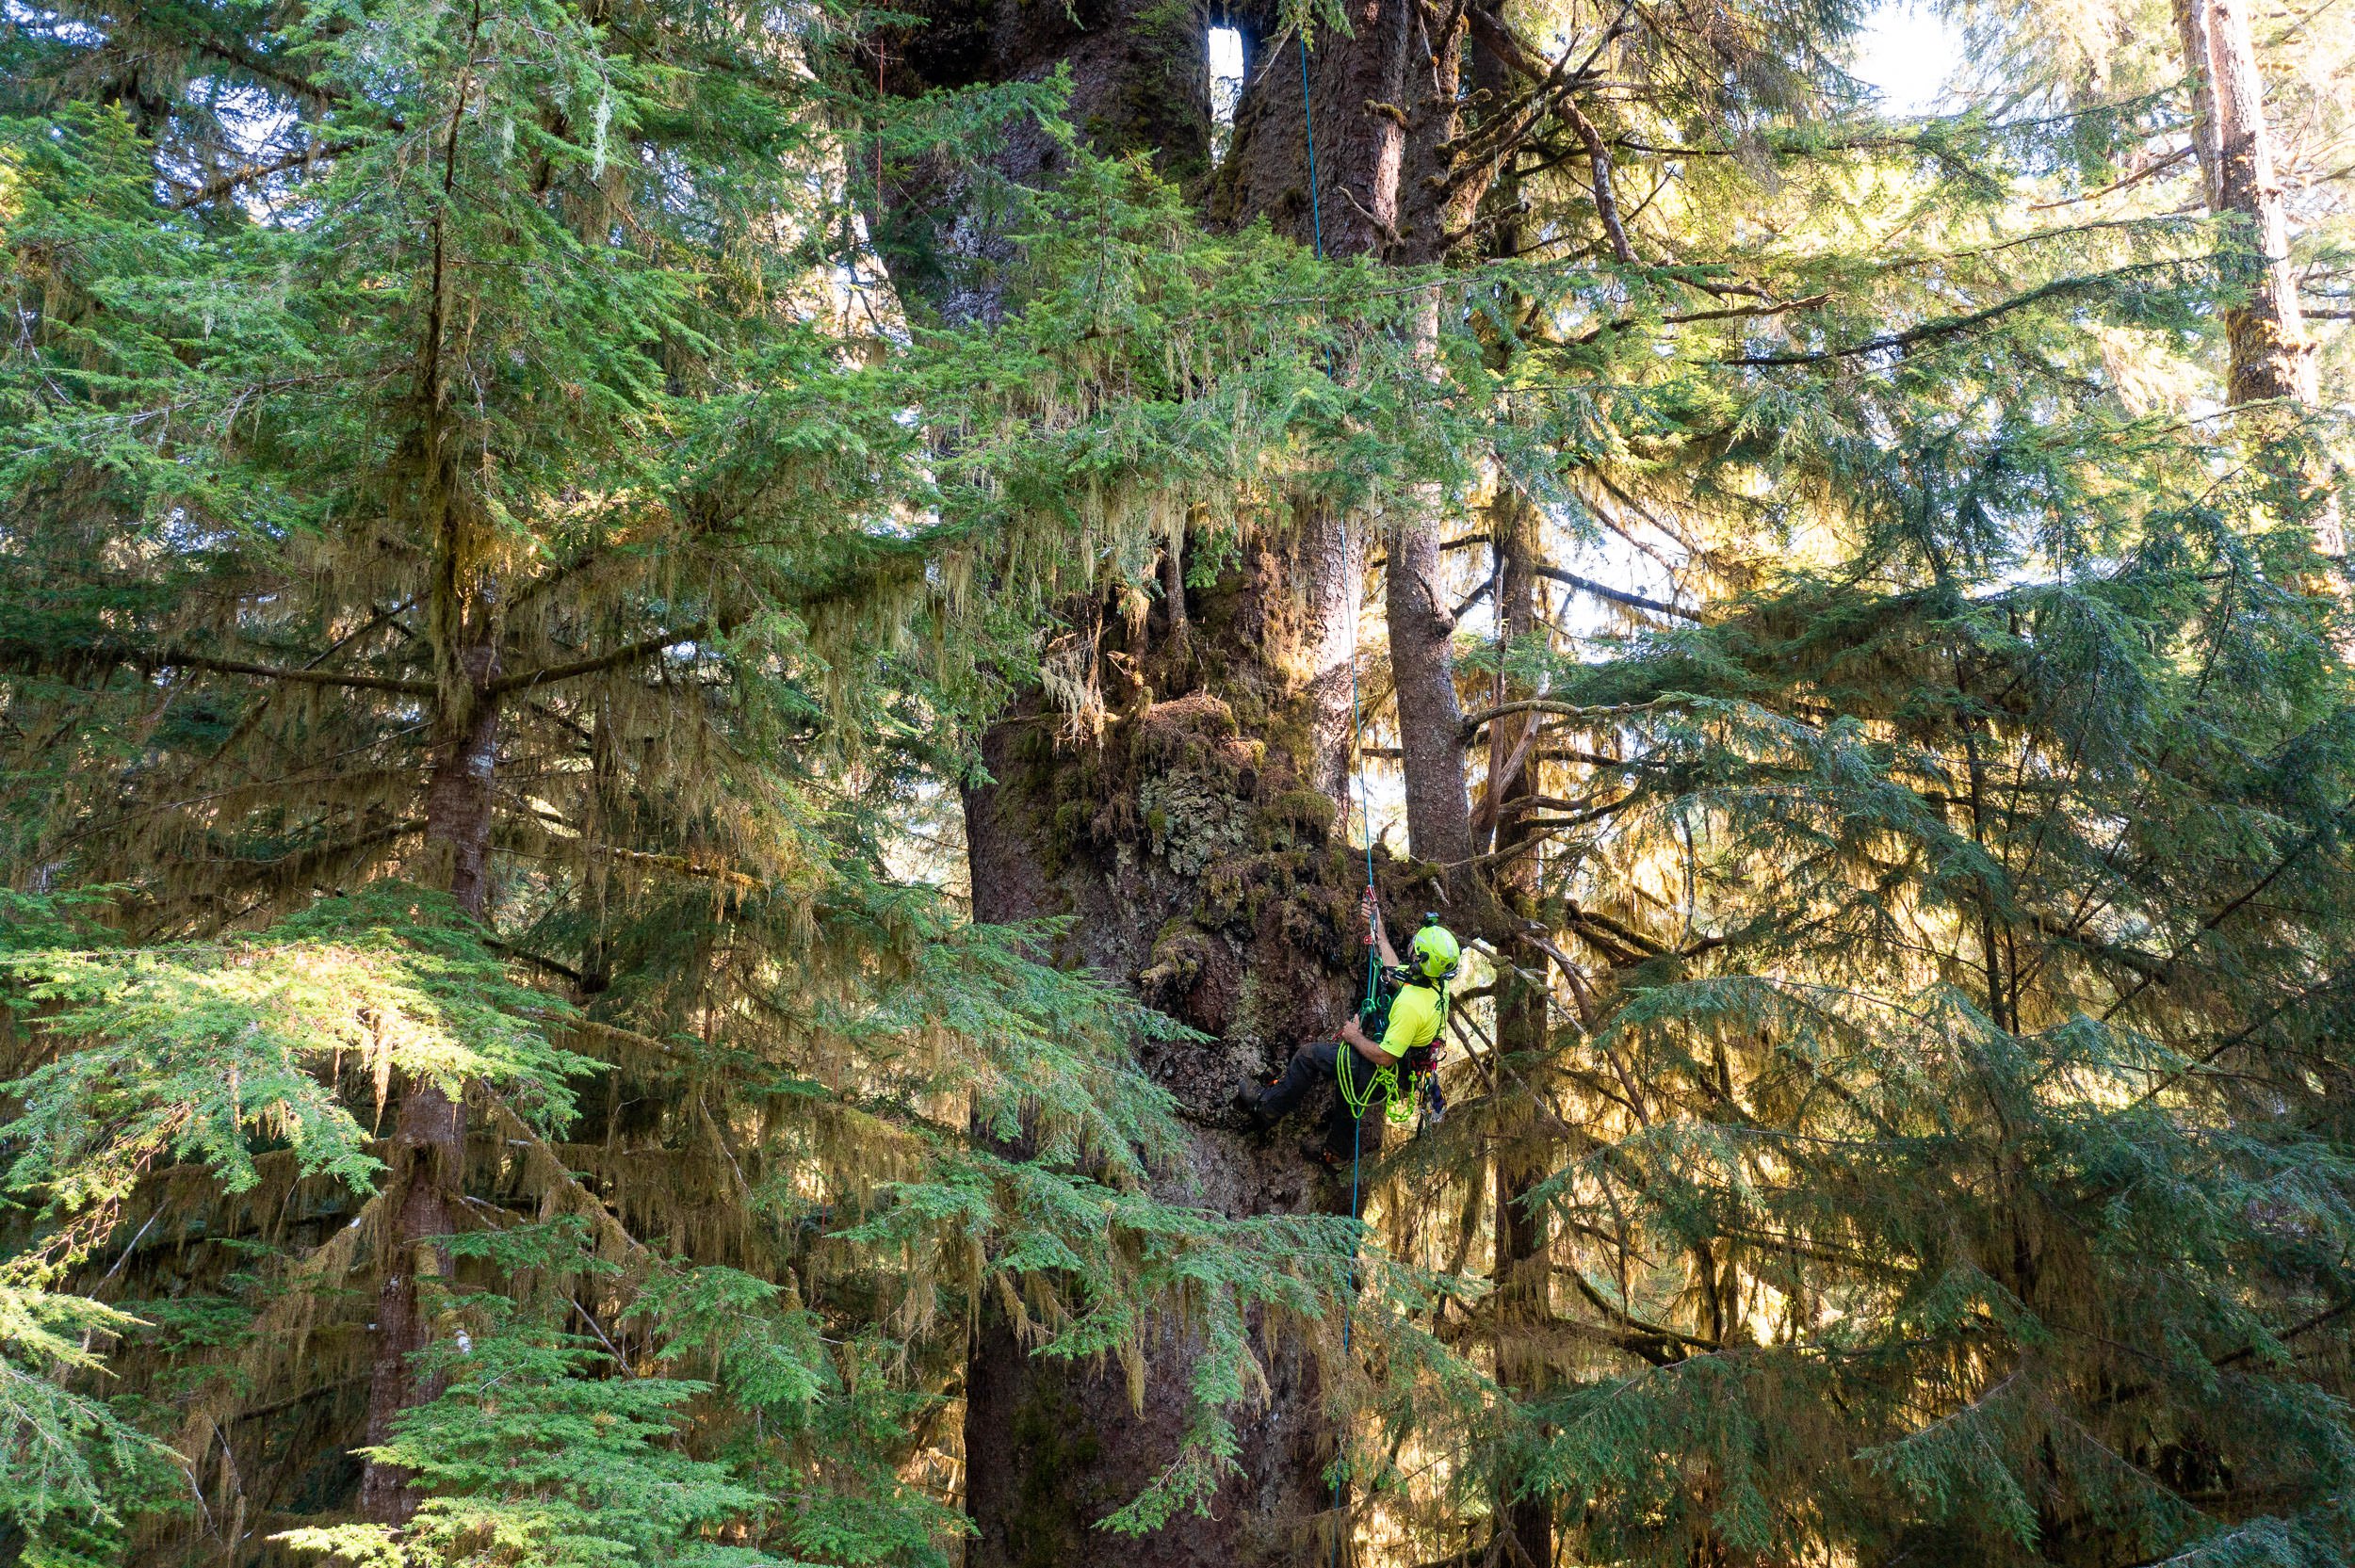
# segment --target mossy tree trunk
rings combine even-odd
[[[976,917],[988,922],[1074,916],[1064,958],[1119,979],[1211,1038],[1206,1044],[1150,1046],[1145,1067],[1180,1100],[1194,1133],[1186,1159],[1161,1177],[1168,1196],[1235,1215],[1343,1207],[1344,1200],[1289,1147],[1246,1131],[1229,1105],[1237,1077],[1273,1073],[1300,1041],[1330,1035],[1356,1002],[1359,867],[1345,840],[1353,652],[1365,560],[1361,528],[1305,499],[1280,527],[1245,538],[1214,582],[1185,586],[1185,541],[1171,542],[1160,602],[1140,633],[1115,614],[1081,614],[1109,712],[1101,734],[1077,738],[1043,696],[1030,696],[985,735],[982,756],[992,782],[967,795],[966,820]],[[1081,1564],[1117,1554],[1130,1568],[1292,1561],[1311,1553],[1332,1444],[1309,1348],[1295,1341],[1255,1344],[1271,1386],[1264,1408],[1242,1423],[1242,1454],[1208,1518],[1189,1516],[1144,1541],[1114,1542],[1095,1526],[1156,1478],[1181,1446],[1194,1343],[1174,1323],[1150,1334],[1142,1409],[1119,1371],[1032,1359],[1004,1319],[986,1308],[967,1365],[966,1474],[970,1568]],[[1128,4],[1081,8],[1078,26],[1012,4],[943,12],[971,35],[950,59],[910,56],[906,85],[1037,78],[1070,64],[1073,121],[1101,152],[1153,148],[1165,172],[1189,183],[1207,170],[1208,102],[1200,19]],[[1053,151],[1017,141],[1000,154],[1001,172],[1020,181],[1052,178]],[[1310,239],[1306,196],[1269,208],[1279,228]],[[958,299],[952,311],[988,315],[991,301]]]
[[[1377,533],[1391,551],[1391,651],[1405,726],[1411,846],[1420,858],[1469,863],[1471,829],[1438,545],[1443,522],[1435,494],[1383,524],[1303,501],[1280,528],[1243,540],[1239,560],[1186,598],[1166,596],[1136,641],[1117,615],[1085,616],[1111,714],[1100,735],[1073,739],[1043,698],[1029,698],[984,737],[989,784],[967,798],[967,831],[977,918],[1075,917],[1064,957],[1123,980],[1211,1039],[1205,1044],[1151,1046],[1146,1067],[1180,1099],[1196,1132],[1185,1168],[1167,1173],[1170,1194],[1236,1215],[1346,1206],[1346,1195],[1291,1150],[1246,1133],[1228,1107],[1237,1076],[1273,1073],[1299,1042],[1331,1035],[1355,1003],[1361,954],[1355,907],[1365,868],[1346,843],[1352,657],[1367,541]],[[1301,1561],[1329,1497],[1321,1472],[1334,1441],[1304,1347],[1259,1345],[1273,1390],[1209,1519],[1189,1517],[1146,1540],[1114,1545],[1091,1527],[1152,1479],[1178,1447],[1193,1347],[1174,1329],[1150,1347],[1144,1410],[1132,1409],[1124,1378],[1029,1359],[1003,1322],[985,1319],[969,1363],[966,1444],[971,1568],[1089,1562],[1117,1551],[1129,1565]],[[1457,124],[1454,91],[1433,96],[1406,6],[1380,0],[1352,10],[1353,34],[1321,33],[1305,64],[1317,145],[1312,196],[1298,41],[1255,9],[1228,15],[1245,33],[1246,77],[1231,152],[1206,186],[1213,219],[1238,226],[1261,218],[1328,253],[1413,262],[1439,260],[1446,218],[1476,206],[1494,162],[1440,189],[1427,183]],[[955,15],[987,35],[964,53],[990,77],[1035,79],[1071,60],[1074,120],[1103,152],[1156,147],[1167,171],[1192,182],[1195,129],[1146,136],[1129,108],[1136,89],[1175,91],[1164,14],[1113,4],[1075,32],[1005,5]],[[1051,159],[1012,148],[1004,170],[1017,180],[1052,177]],[[1461,26],[1440,41],[1448,84],[1461,61]],[[1182,99],[1207,144],[1208,92]]]
[[[1330,519],[1308,518],[1286,541],[1254,540],[1217,583],[1197,590],[1184,622],[1158,609],[1138,639],[1113,615],[1094,651],[1106,669],[1130,672],[1101,737],[1070,739],[1063,714],[1034,697],[992,728],[983,747],[992,783],[968,795],[966,818],[977,917],[990,922],[1075,916],[1063,958],[1127,981],[1210,1040],[1150,1046],[1145,1065],[1181,1102],[1194,1135],[1185,1161],[1162,1176],[1165,1196],[1235,1215],[1337,1207],[1340,1194],[1289,1147],[1245,1131],[1227,1104],[1237,1077],[1272,1072],[1298,1041],[1330,1035],[1355,1001],[1356,864],[1340,831],[1333,788],[1346,768],[1349,630],[1359,562],[1346,532]],[[1150,1337],[1143,1407],[1132,1406],[1123,1372],[1033,1360],[994,1313],[979,1333],[968,1367],[966,1453],[971,1568],[1089,1562],[1116,1550],[1131,1566],[1295,1561],[1326,1498],[1320,1470],[1331,1448],[1307,1348],[1293,1341],[1255,1346],[1272,1387],[1264,1410],[1244,1424],[1241,1462],[1208,1519],[1190,1517],[1145,1540],[1115,1545],[1092,1528],[1161,1471],[1181,1444],[1194,1343],[1174,1324]]]
[[[423,1277],[447,1278],[452,1259],[435,1240],[455,1231],[454,1203],[463,1172],[467,1122],[465,1106],[429,1081],[404,1084],[387,1157],[389,1169],[378,1252],[382,1263],[373,1323],[365,1445],[375,1447],[391,1440],[398,1414],[436,1392],[412,1364],[431,1338]],[[443,733],[426,795],[425,856],[462,911],[479,919],[488,914],[499,705],[491,686],[498,668],[495,644],[485,632],[459,658],[460,698],[444,703]],[[360,1506],[365,1518],[386,1523],[405,1522],[418,1503],[407,1470],[370,1459],[362,1473]]]
[[[1460,11],[1447,24],[1419,14],[1411,0],[1365,0],[1348,8],[1351,33],[1324,32],[1305,57],[1296,35],[1259,66],[1239,105],[1234,148],[1212,193],[1213,217],[1236,225],[1263,215],[1307,239],[1318,228],[1329,255],[1373,255],[1405,266],[1434,265],[1470,237],[1470,219],[1498,168],[1492,157],[1458,158],[1464,22]],[[1389,554],[1386,604],[1402,746],[1409,849],[1415,858],[1446,865],[1449,896],[1458,901],[1472,889],[1466,759],[1451,651],[1454,623],[1439,571],[1443,520],[1437,488],[1420,486],[1379,528]],[[1437,291],[1417,314],[1419,352],[1437,351]],[[1313,195],[1307,125],[1314,116]]]
[[[450,320],[462,310],[445,218],[436,214],[430,250],[429,302],[417,359],[414,427],[401,454],[400,472],[414,479],[422,535],[432,542],[426,615],[436,655],[435,748],[424,800],[423,869],[466,914],[480,920],[488,913],[499,736],[500,605],[478,558],[487,536],[456,458],[463,441],[449,410]],[[399,1109],[386,1155],[387,1182],[376,1246],[382,1265],[372,1333],[365,1443],[372,1447],[390,1441],[399,1414],[440,1392],[414,1363],[432,1336],[424,1277],[447,1278],[452,1259],[436,1238],[450,1236],[465,1164],[466,1105],[430,1081],[399,1084]],[[364,1518],[402,1524],[414,1514],[419,1500],[406,1469],[371,1458],[363,1471],[360,1502]],[[458,129],[454,115],[440,179],[446,199],[455,187]]]

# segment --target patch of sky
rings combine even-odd
[[[1874,8],[1851,43],[1851,73],[1877,95],[1877,106],[1887,115],[1916,116],[1940,112],[1946,105],[1950,79],[1962,58],[1962,36],[1935,8],[1912,0],[1891,0]]]
[[[1212,25],[1208,31],[1208,50],[1210,105],[1212,126],[1212,155],[1214,162],[1223,160],[1231,139],[1236,113],[1243,84],[1243,54],[1242,34],[1238,28]]]

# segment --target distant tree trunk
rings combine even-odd
[[[2174,0],[2174,13],[2186,70],[2193,79],[2194,139],[2210,211],[2242,218],[2252,231],[2259,251],[2243,279],[2249,298],[2226,311],[2229,398],[2236,405],[2277,401],[2312,407],[2319,398],[2314,346],[2308,337],[2290,261],[2286,221],[2246,0]],[[2326,477],[2301,470],[2282,477],[2305,494],[2292,503],[2310,511],[2316,551],[2328,558],[2342,558],[2346,550],[2336,504],[2311,494]],[[2254,432],[2261,440],[2278,431],[2283,421],[2263,417]]]
[[[1497,1222],[1494,1264],[1497,1376],[1506,1387],[1525,1397],[1544,1384],[1544,1350],[1532,1352],[1515,1342],[1519,1336],[1541,1342],[1551,1315],[1549,1232],[1542,1215],[1527,1200],[1548,1172],[1529,1153],[1545,1147],[1535,1134],[1534,1107],[1522,1107],[1499,1130],[1494,1173]],[[1498,859],[1493,880],[1498,903],[1516,925],[1535,919],[1539,870],[1528,805],[1536,795],[1535,714],[1518,714],[1500,719],[1489,728],[1488,810]],[[1513,967],[1501,977],[1497,1018],[1499,1054],[1525,1082],[1550,1044],[1547,953],[1523,937],[1502,944]],[[1528,636],[1536,626],[1536,517],[1530,507],[1508,488],[1490,509],[1498,574],[1497,607],[1503,647]],[[1553,1518],[1548,1500],[1501,1498],[1500,1531],[1509,1539],[1508,1559],[1525,1568],[1551,1568]],[[1508,701],[1534,695],[1519,684],[1500,677],[1499,695]]]
[[[2282,398],[2312,403],[2318,395],[2314,348],[2307,338],[2289,257],[2285,217],[2263,102],[2263,89],[2244,0],[2176,0],[2175,9],[2188,70],[2196,75],[2195,111],[2201,119],[2195,131],[2211,211],[2242,217],[2253,229],[2260,254],[2247,280],[2249,299],[2227,313],[2231,398],[2236,403]]]
[[[430,1082],[411,1082],[402,1093],[389,1151],[384,1229],[377,1250],[382,1265],[374,1326],[365,1443],[372,1447],[389,1441],[398,1414],[439,1392],[413,1366],[413,1358],[431,1338],[420,1283],[425,1276],[448,1277],[451,1258],[430,1240],[454,1230],[452,1199],[463,1177],[466,1123],[465,1107]],[[437,865],[458,907],[479,919],[487,913],[498,708],[488,688],[496,672],[495,649],[486,643],[467,651],[462,661],[469,690],[461,713],[448,719],[427,789],[425,839],[429,863]],[[404,1468],[370,1459],[362,1474],[361,1512],[371,1521],[401,1524],[414,1514],[418,1500]]]
[[[1452,897],[1471,887],[1472,841],[1466,777],[1466,753],[1452,655],[1454,622],[1441,574],[1440,517],[1428,500],[1408,516],[1390,539],[1386,598],[1391,664],[1396,689],[1409,847],[1416,860],[1440,863]]]

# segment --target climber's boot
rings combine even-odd
[[[1242,1111],[1250,1125],[1257,1130],[1265,1130],[1275,1119],[1266,1109],[1264,1104],[1267,1087],[1252,1076],[1246,1075],[1239,1080],[1233,1098],[1237,1107]]]

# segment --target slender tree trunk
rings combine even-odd
[[[466,1125],[465,1107],[430,1082],[411,1082],[402,1094],[387,1160],[386,1225],[378,1250],[382,1265],[375,1319],[365,1442],[371,1447],[388,1442],[399,1414],[439,1392],[413,1363],[431,1338],[423,1280],[448,1277],[452,1260],[432,1239],[453,1232],[453,1199],[463,1176]],[[463,660],[469,700],[447,726],[426,793],[426,849],[459,908],[479,919],[487,912],[498,710],[487,688],[496,673],[495,650],[487,643],[469,650]],[[413,1516],[418,1501],[406,1469],[372,1458],[363,1471],[360,1511],[368,1520],[398,1524]]]
[[[2247,277],[2249,299],[2227,313],[2231,397],[2236,404],[2275,398],[2313,403],[2317,392],[2314,347],[2307,338],[2288,252],[2286,219],[2263,102],[2263,89],[2244,0],[2178,0],[2175,7],[2188,69],[2196,73],[2195,105],[2202,120],[2196,131],[2212,211],[2244,218],[2253,230],[2259,253]]]
[[[446,251],[448,237],[437,215],[432,233],[429,307],[417,362],[415,395],[420,422],[405,458],[417,478],[436,558],[429,620],[442,669],[439,735],[425,800],[425,870],[446,887],[462,911],[479,919],[487,912],[498,712],[491,688],[498,671],[498,620],[494,597],[463,580],[471,525],[455,460],[459,437],[449,412],[445,368],[457,288]],[[438,1393],[414,1359],[431,1338],[426,1278],[447,1278],[451,1259],[434,1239],[451,1234],[454,1196],[463,1178],[466,1128],[464,1105],[430,1081],[399,1084],[399,1110],[387,1156],[388,1180],[377,1246],[381,1281],[373,1334],[366,1446],[385,1444],[400,1414]],[[360,1503],[364,1518],[396,1525],[411,1518],[419,1501],[407,1470],[371,1458],[363,1472]],[[442,150],[444,197],[453,194],[468,82],[461,75]]]
[[[2186,70],[2193,79],[2194,138],[2210,211],[2247,222],[2258,248],[2243,274],[2248,299],[2226,311],[2229,397],[2233,404],[2283,403],[2311,407],[2319,400],[2314,344],[2308,338],[2290,260],[2286,221],[2246,0],[2174,0],[2174,13]],[[2346,555],[2341,517],[2334,500],[2314,493],[2329,478],[2314,462],[2301,461],[2282,476],[2289,506],[2309,513],[2316,552],[2334,560]],[[2260,413],[2250,431],[2260,441],[2279,439],[2290,420]]]
[[[1309,763],[1315,788],[1337,804],[1336,832],[1344,836],[1351,805],[1362,811],[1366,803],[1354,798],[1352,737],[1361,696],[1357,683],[1362,588],[1366,562],[1363,533],[1333,508],[1305,503],[1296,509],[1295,537],[1292,547],[1302,614],[1302,669],[1320,742]]]
[[[374,1324],[365,1443],[374,1447],[390,1440],[397,1416],[434,1393],[411,1362],[431,1338],[420,1283],[423,1275],[447,1276],[449,1256],[426,1239],[451,1233],[449,1196],[463,1157],[465,1125],[463,1107],[431,1085],[414,1085],[402,1096],[390,1156],[389,1232],[381,1248],[383,1264]],[[380,1523],[403,1524],[414,1514],[418,1501],[406,1468],[370,1458],[363,1473],[360,1507],[364,1517]]]
[[[2214,77],[2210,39],[2210,0],[2172,0],[2173,17],[2178,30],[2180,49],[2193,101],[2192,144],[2202,181],[2205,202],[2212,213],[2221,210]]]
[[[1440,520],[1435,503],[1423,498],[1390,539],[1386,594],[1390,656],[1396,692],[1409,844],[1416,860],[1440,863],[1451,897],[1470,888],[1472,847],[1461,708],[1455,689],[1452,650],[1454,622],[1440,572]]]
[[[467,913],[480,919],[488,912],[490,843],[495,813],[494,786],[499,718],[498,700],[488,689],[497,674],[496,649],[486,641],[465,651],[461,659],[467,688],[462,711],[447,726],[448,735],[440,747],[427,790],[425,839],[429,857],[454,901]]]
[[[1520,1336],[1540,1340],[1551,1317],[1549,1233],[1541,1212],[1529,1206],[1528,1198],[1547,1173],[1534,1107],[1523,1105],[1500,1128],[1495,1164],[1497,1376],[1507,1388],[1523,1397],[1543,1388],[1546,1352],[1531,1352],[1516,1343]],[[1539,722],[1533,713],[1497,720],[1489,733],[1489,811],[1499,860],[1493,881],[1498,901],[1517,924],[1535,918],[1540,871],[1526,805],[1536,794],[1537,765],[1532,743]],[[1499,1053],[1525,1084],[1550,1044],[1547,953],[1524,938],[1503,944],[1513,970],[1501,977],[1497,1018]],[[1503,647],[1528,636],[1535,627],[1536,517],[1518,493],[1506,488],[1490,509],[1498,572],[1497,609]],[[1499,1519],[1510,1560],[1525,1568],[1551,1568],[1553,1517],[1545,1498],[1503,1499]],[[1500,678],[1499,694],[1507,701],[1535,695],[1519,683]]]

